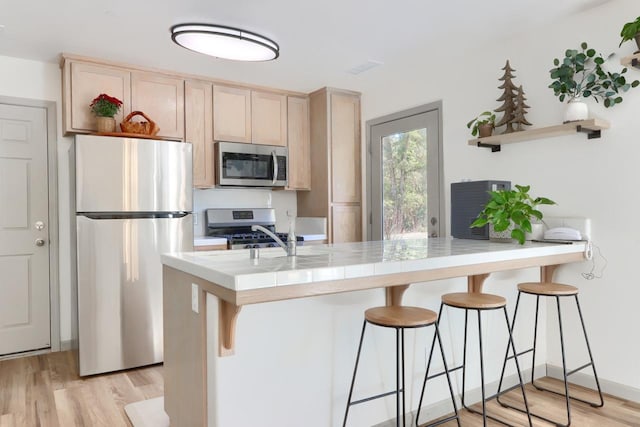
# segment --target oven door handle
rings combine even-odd
[[[273,174],[272,185],[275,185],[278,177],[278,161],[277,156],[275,151],[274,149],[271,153],[273,162]]]

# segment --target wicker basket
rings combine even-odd
[[[160,129],[154,121],[150,119],[147,115],[140,111],[134,111],[128,114],[120,125],[122,132],[129,133],[140,134],[144,135],[153,136],[157,134]],[[131,121],[132,118],[137,115],[139,115],[148,121]]]

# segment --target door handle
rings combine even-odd
[[[36,246],[39,246],[40,247],[45,245],[45,240],[43,239],[36,239],[35,242]]]
[[[273,164],[273,175],[272,184],[273,186],[276,182],[278,177],[278,161],[277,156],[275,151],[272,151],[271,156],[272,154]]]

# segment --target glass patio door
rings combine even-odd
[[[375,124],[370,127],[371,161],[370,167],[371,175],[371,196],[370,239],[375,240],[391,240],[434,237],[441,235],[443,230],[440,219],[443,212],[441,200],[441,162],[439,126],[439,108],[418,112],[410,112],[406,115]]]

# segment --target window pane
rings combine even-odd
[[[383,206],[382,218],[383,222],[383,240],[393,239],[426,238],[428,234],[427,189],[427,131],[425,127],[407,132],[393,134],[382,138]]]

